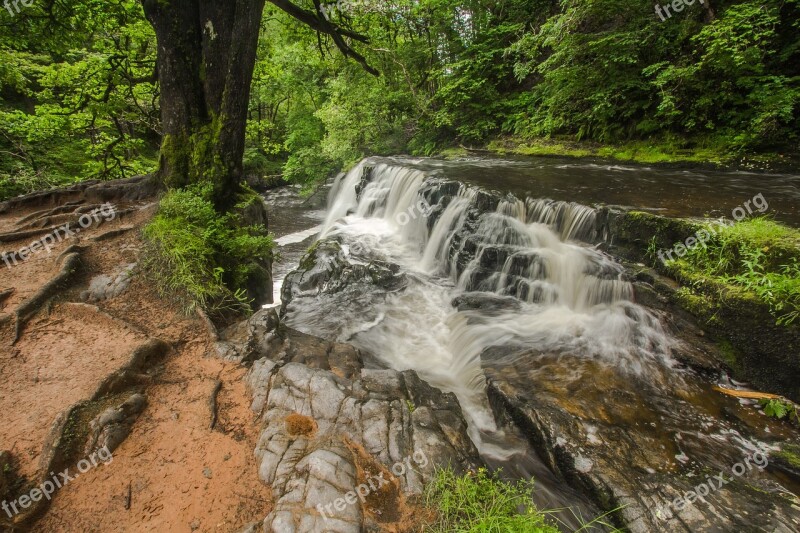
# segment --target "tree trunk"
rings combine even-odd
[[[158,75],[160,83],[163,136],[159,175],[162,185],[171,188],[207,182],[213,186],[213,197],[218,210],[230,209],[240,185],[250,87],[255,63],[261,18],[265,0],[142,0],[145,15],[154,28],[158,44]]]

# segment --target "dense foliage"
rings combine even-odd
[[[542,139],[669,147],[707,159],[717,155],[797,154],[800,128],[800,8],[797,0],[696,3],[662,21],[651,4],[624,0],[343,0],[322,3],[326,18],[366,36],[370,42],[352,44],[381,75],[376,78],[337,51],[328,36],[320,35],[268,3],[264,13],[249,116],[245,169],[252,175],[283,175],[292,182],[314,183],[367,154],[407,152],[426,155],[457,145],[481,146],[498,137],[535,144]],[[80,0],[69,3],[39,1],[13,15],[0,10],[0,197],[77,179],[122,177],[154,169],[160,134],[154,36],[137,1]],[[297,4],[313,11],[312,0],[297,0]]]
[[[259,275],[258,260],[268,260],[272,255],[273,241],[263,226],[247,226],[235,212],[222,216],[215,210],[211,198],[211,186],[170,191],[161,201],[159,213],[143,231],[148,246],[143,269],[156,283],[163,295],[171,297],[180,303],[187,313],[199,307],[215,314],[222,314],[227,311],[247,312],[251,303],[244,289],[252,277]],[[247,207],[242,205],[240,211]]]
[[[34,3],[13,16],[4,9],[0,12],[0,199],[32,190],[83,179],[108,179],[142,174],[154,169],[159,131],[157,100],[158,94],[154,79],[155,45],[150,27],[143,18],[140,4],[135,0],[108,2],[95,0],[72,3]]]
[[[314,33],[267,9],[253,109],[250,162],[287,159],[286,176],[295,182],[318,178],[367,154],[407,152],[427,155],[458,144],[481,145],[498,136],[511,136],[523,142],[539,138],[625,143],[639,150],[644,145],[659,145],[684,153],[687,160],[714,159],[764,152],[797,153],[800,128],[800,11],[797,0],[702,4],[696,3],[662,22],[650,4],[624,1],[536,0],[470,1],[438,0],[397,0],[385,1],[338,2],[329,17],[368,35],[371,43],[361,48],[368,61],[383,74],[379,77],[368,76],[359,66],[329,52]]]

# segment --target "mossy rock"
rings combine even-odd
[[[800,328],[796,325],[778,325],[769,305],[754,292],[744,287],[725,282],[721,277],[705,276],[684,261],[670,262],[668,267],[657,258],[657,251],[672,249],[675,243],[683,242],[703,227],[703,223],[695,220],[675,219],[638,211],[623,211],[605,207],[598,218],[599,230],[609,244],[608,251],[632,261],[653,265],[658,272],[674,279],[683,285],[681,289],[667,293],[661,290],[673,303],[693,315],[720,347],[722,362],[731,369],[735,377],[767,392],[777,393],[800,402]],[[758,242],[766,251],[765,269],[775,268],[800,256],[797,232],[789,228],[774,228],[768,223],[761,222],[762,226],[769,224],[768,241]],[[760,239],[758,227],[750,234],[745,226],[742,239]]]
[[[262,198],[256,191],[243,184],[243,188],[236,198],[236,203],[232,211],[238,215],[241,221],[243,226],[262,226],[268,229],[268,214]]]

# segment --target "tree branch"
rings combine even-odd
[[[321,12],[319,0],[314,0],[316,12],[309,11],[298,6],[288,0],[268,0],[274,5],[289,15],[317,31],[331,36],[335,44],[345,57],[351,58],[360,64],[369,73],[376,76],[380,75],[379,71],[369,65],[366,59],[352,48],[343,38],[347,37],[362,43],[369,43],[368,37],[331,23]]]

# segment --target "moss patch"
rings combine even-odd
[[[800,446],[792,444],[786,444],[781,451],[776,454],[779,457],[784,460],[788,463],[795,468],[800,469]]]
[[[800,232],[764,218],[752,218],[731,226],[704,224],[699,228],[708,236],[704,244],[695,246],[682,257],[667,262],[666,267],[673,276],[696,289],[698,293],[715,296],[719,299],[732,298],[756,304],[761,303],[767,305],[778,324],[789,325],[800,317]]]
[[[316,432],[317,426],[316,422],[311,418],[297,413],[293,413],[286,417],[285,421],[287,433],[293,437],[302,436],[309,436]]]
[[[582,158],[600,158],[612,161],[653,165],[682,166],[688,165],[715,168],[733,168],[770,170],[792,168],[793,162],[787,161],[785,156],[775,153],[752,154],[748,156],[731,153],[725,143],[704,142],[700,143],[685,139],[676,142],[669,139],[652,139],[645,141],[633,141],[611,144],[604,144],[588,141],[577,141],[573,139],[559,139],[541,138],[525,139],[514,136],[498,138],[488,143],[488,149],[500,155],[511,154],[529,156],[550,156]]]

